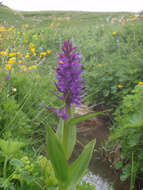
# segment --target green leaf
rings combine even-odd
[[[62,146],[56,135],[51,128],[47,127],[47,139],[46,139],[47,141],[46,146],[49,158],[50,158],[52,165],[54,169],[55,174],[57,178],[60,182],[60,183],[64,183],[67,182],[68,178],[68,164],[66,159],[65,154],[63,150]]]
[[[73,126],[68,126],[67,142],[67,147],[66,145],[67,149],[66,154],[66,158],[69,159],[73,151],[76,141],[76,126],[75,125]]]
[[[16,153],[20,152],[21,148],[22,148],[26,145],[24,143],[14,140],[9,139],[11,140],[6,140],[0,139],[0,147],[2,151],[5,155],[6,156],[10,157],[15,155]]]
[[[68,131],[67,146],[67,155],[66,153],[67,159],[69,159],[73,151],[76,141],[76,133],[77,135],[76,130],[76,126],[74,125],[70,126],[72,125],[67,124],[68,126]],[[73,115],[75,108],[76,107],[72,105],[71,107],[70,116],[71,120],[74,116],[74,113]]]
[[[90,162],[94,147],[96,141],[94,140],[90,142],[85,146],[85,147],[83,151],[80,155],[77,160],[76,159],[70,167],[69,170],[69,179],[70,181],[69,180],[67,187],[68,185],[68,190],[72,190],[76,186],[79,181],[83,176],[84,175],[88,168],[89,162]]]
[[[95,113],[91,113],[81,116],[70,119],[68,123],[69,126],[72,126],[86,120],[92,118],[96,116],[106,114],[103,112],[93,112]]]
[[[63,146],[64,152],[65,150],[66,159],[68,160],[70,157],[73,151],[76,141],[76,126],[69,126],[67,122],[68,121],[65,121],[61,119],[60,118],[59,124],[57,129],[56,134],[59,139],[59,140]],[[72,115],[74,107],[72,105],[70,113],[70,118],[74,117],[73,116],[73,113]]]
[[[10,162],[10,164],[16,167],[17,168],[19,168],[24,167],[24,163],[20,160],[14,158],[14,160],[13,158]]]
[[[62,119],[60,119],[59,124],[57,128],[56,134],[58,138],[62,145],[63,139],[63,134],[64,124],[64,120]]]

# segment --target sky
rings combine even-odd
[[[3,3],[11,8],[16,10],[27,11],[31,11],[50,10],[65,10],[82,11],[86,11],[105,12],[114,12],[119,11],[138,12],[143,11],[143,0],[0,0],[0,2],[2,1]]]

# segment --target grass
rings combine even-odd
[[[124,96],[130,93],[133,88],[139,81],[143,81],[142,56],[143,40],[142,25],[143,19],[134,17],[134,13],[123,12],[117,13],[101,13],[85,12],[63,11],[51,11],[29,12],[18,12],[10,9],[4,6],[0,6],[0,25],[5,26],[6,30],[0,33],[0,48],[8,53],[16,53],[16,62],[12,65],[11,76],[12,79],[8,82],[4,81],[2,86],[3,94],[1,92],[1,106],[3,109],[1,113],[0,118],[5,116],[5,121],[2,120],[2,128],[10,128],[10,123],[14,126],[14,131],[19,128],[19,133],[25,132],[29,126],[32,127],[32,139],[34,139],[32,146],[35,145],[39,147],[39,143],[43,143],[45,136],[43,128],[47,125],[56,126],[57,117],[53,114],[44,110],[39,105],[39,103],[53,107],[57,107],[61,105],[55,96],[51,96],[49,91],[54,92],[54,71],[56,64],[57,55],[64,40],[68,39],[72,41],[74,45],[78,45],[78,51],[83,55],[82,62],[83,64],[85,85],[88,90],[88,95],[84,97],[84,101],[91,105],[100,103],[104,103],[111,107],[113,104],[115,109],[120,103]],[[1,71],[9,61],[10,55],[5,56],[0,56]],[[39,53],[46,52],[50,49],[50,53],[43,58]],[[27,70],[33,65],[37,67],[37,70]],[[21,66],[26,67],[26,73],[21,70]],[[6,98],[7,92],[10,92],[9,98]],[[21,65],[18,64],[18,60],[21,60]],[[7,137],[12,134],[6,133]],[[11,91],[16,88],[16,92]],[[28,52],[29,58],[26,58]],[[21,122],[23,125],[20,129]],[[29,131],[26,132],[31,136]],[[4,80],[4,76],[0,77]],[[34,44],[31,49],[31,44]],[[126,19],[133,19],[128,21]],[[36,55],[33,54],[33,50]]]

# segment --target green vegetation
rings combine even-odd
[[[143,27],[142,29],[143,17],[141,14],[137,16],[132,13],[99,13],[50,11],[32,12],[16,12],[4,6],[0,6],[0,77],[1,81],[0,86],[0,147],[1,151],[0,172],[0,188],[3,190],[19,189],[39,190],[37,189],[50,190],[54,190],[59,182],[55,176],[54,171],[50,162],[46,157],[45,139],[46,127],[52,127],[55,131],[58,121],[57,115],[42,107],[46,105],[50,107],[59,108],[64,104],[54,96],[55,89],[54,84],[55,82],[54,73],[56,66],[57,53],[65,40],[69,39],[73,44],[78,46],[82,59],[84,72],[85,90],[88,91],[83,101],[93,106],[100,104],[112,108],[113,120],[113,126],[110,127],[111,135],[109,138],[110,142],[107,147],[110,152],[114,151],[114,147],[119,144],[120,146],[120,155],[116,164],[116,168],[122,170],[121,180],[131,179],[131,190],[135,187],[139,190],[137,183],[139,180],[140,188],[143,183],[139,178],[143,177],[142,158],[142,113],[143,69],[142,65],[143,55]],[[77,190],[93,189],[95,188],[85,183],[77,185]],[[4,148],[8,146],[12,148],[9,149],[14,152],[7,153]],[[27,160],[23,162],[23,157]],[[19,142],[19,146],[15,145]],[[44,162],[44,166],[40,163]]]

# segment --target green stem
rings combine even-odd
[[[134,186],[134,177],[135,179],[134,172],[134,155],[132,151],[132,157],[131,170],[131,177],[130,181],[131,179],[130,186],[130,190],[133,190]]]
[[[68,137],[68,125],[67,124],[70,118],[69,117],[68,119],[64,121],[63,135],[63,147],[65,154],[66,155],[67,155],[67,151]],[[70,105],[67,105],[67,113],[69,116],[70,117],[70,114],[71,110]]]
[[[61,185],[59,185],[59,189],[57,190],[67,190],[67,188],[65,186]]]
[[[6,169],[7,166],[8,158],[7,155],[4,162],[3,173],[3,177],[6,178],[7,174],[6,173],[7,167]]]
[[[36,181],[34,181],[36,185],[38,185],[40,188],[41,189],[43,190],[43,187],[40,185],[42,184],[40,184]]]

